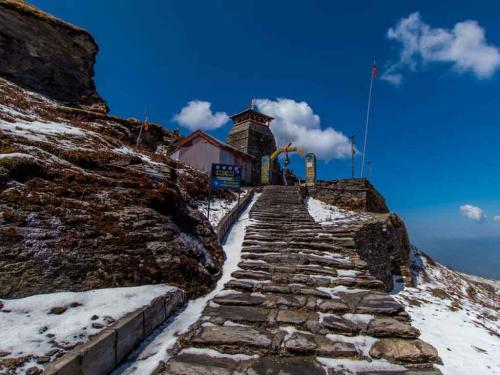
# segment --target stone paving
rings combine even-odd
[[[179,341],[170,360],[160,368],[160,373],[176,375],[214,375],[239,374],[243,375],[358,374],[439,374],[432,364],[440,361],[437,351],[430,345],[418,339],[419,331],[410,325],[410,318],[401,305],[385,292],[383,284],[368,273],[365,262],[356,256],[353,239],[357,223],[347,224],[343,227],[324,228],[314,222],[307,210],[297,187],[267,186],[249,213],[253,223],[247,228],[242,250],[241,262],[222,292],[209,302],[200,319]]]

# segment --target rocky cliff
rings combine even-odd
[[[63,290],[77,291],[104,287],[137,285],[163,282],[180,286],[192,294],[204,293],[218,277],[223,258],[222,250],[210,225],[204,216],[197,211],[197,199],[208,182],[206,176],[176,164],[160,153],[151,152],[156,139],[164,139],[162,150],[175,140],[175,135],[154,125],[148,130],[151,142],[134,148],[137,123],[80,110],[69,109],[0,78],[0,238],[0,297],[18,297],[38,293]]]
[[[107,112],[108,108],[105,102],[98,94],[93,80],[95,59],[98,51],[98,47],[93,37],[84,30],[60,20],[37,9],[19,0],[0,0],[0,76],[5,78],[23,87],[37,92],[66,104],[103,112]]]

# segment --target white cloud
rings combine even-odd
[[[351,148],[349,139],[343,134],[330,127],[322,129],[320,125],[320,118],[305,101],[299,102],[292,99],[282,98],[276,100],[262,99],[256,99],[256,105],[261,112],[270,116],[275,117],[270,127],[276,139],[278,147],[290,142],[306,151],[315,153],[319,160],[328,160],[350,156]]]
[[[496,215],[498,216],[494,216],[493,220],[496,221],[500,221],[500,215]]]
[[[460,206],[460,211],[463,215],[472,220],[478,222],[483,222],[486,217],[484,210],[479,207],[468,204]]]
[[[211,103],[206,101],[192,100],[186,106],[182,108],[180,112],[173,117],[173,120],[180,125],[193,131],[194,130],[202,129],[207,130],[213,130],[222,127],[229,119],[228,115],[224,112],[219,112],[213,113],[211,109]]]
[[[381,79],[397,85],[401,83],[402,76],[401,71],[407,68],[414,71],[427,64],[438,62],[451,64],[454,70],[458,72],[470,72],[480,79],[490,78],[500,66],[500,51],[496,46],[488,44],[485,37],[485,31],[474,19],[456,23],[452,29],[434,28],[422,21],[419,13],[415,12],[400,20],[396,27],[389,29],[387,35],[388,39],[398,42],[401,46],[399,61],[393,64],[382,74]]]

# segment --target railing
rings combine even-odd
[[[232,208],[221,220],[215,229],[217,237],[220,243],[222,243],[224,239],[232,225],[236,222],[240,215],[242,211],[246,208],[256,192],[252,189],[240,200],[240,204]]]

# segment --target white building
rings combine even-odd
[[[256,158],[237,149],[219,140],[200,130],[197,130],[189,136],[180,141],[175,152],[171,155],[172,159],[179,161],[196,169],[210,173],[212,163],[220,163],[240,166],[242,169],[241,181],[246,184],[255,184],[259,181],[252,181],[252,168],[255,168]]]

